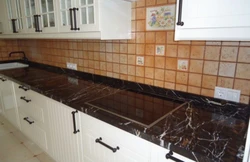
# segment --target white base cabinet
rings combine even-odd
[[[62,104],[58,102],[48,99],[48,103],[49,117],[50,135],[51,139],[51,152],[48,154],[52,157],[58,162],[82,162],[81,159],[81,151],[82,149],[80,143],[81,145],[81,131],[76,133],[72,133],[74,132],[73,119],[72,112],[75,112],[76,110]],[[76,126],[79,130],[80,126],[80,117],[79,113],[75,113],[75,118]]]
[[[3,114],[9,122],[13,124],[16,128],[20,129],[20,125],[19,121],[17,105],[15,95],[13,84],[13,82],[8,80],[2,76],[0,76],[0,105],[1,109],[0,112],[3,113]]]

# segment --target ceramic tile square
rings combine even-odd
[[[222,47],[221,52],[221,60],[224,61],[236,61],[238,52],[238,47]]]
[[[167,36],[166,32],[156,32],[156,42],[155,43],[161,44],[165,44],[166,42],[166,36]]]
[[[250,46],[250,41],[242,41],[241,43],[240,41],[240,46]]]
[[[189,58],[190,54],[190,46],[186,45],[179,45],[178,48],[178,57],[181,58]]]
[[[139,55],[144,55],[145,53],[145,44],[137,44],[136,47],[136,54]],[[153,55],[153,54],[152,53],[152,55]]]
[[[212,97],[214,96],[214,90],[202,88],[201,93],[201,95]]]
[[[249,96],[247,96],[241,95],[240,98],[240,103],[247,104],[249,104]]]
[[[188,85],[197,86],[195,87],[200,87],[201,85],[202,74],[196,74],[190,73],[189,76],[189,80]]]
[[[164,56],[165,54],[165,45],[156,45],[155,48],[155,54],[157,55]]]
[[[219,60],[220,56],[221,47],[217,46],[206,46],[205,51],[205,59],[208,60]]]
[[[187,84],[188,80],[188,73],[184,72],[177,72],[176,81],[176,83],[183,84]]]
[[[143,77],[136,77],[136,81],[135,79],[136,82],[144,84],[145,80],[145,78]]]
[[[188,91],[189,93],[198,94],[198,96],[201,92],[200,93],[201,89],[201,88],[198,87],[188,86]]]
[[[156,55],[155,60],[155,67],[158,68],[164,69],[165,67],[165,58],[163,57],[157,57]]]
[[[167,0],[156,0],[156,4],[166,4],[167,2]]]
[[[146,17],[146,9],[144,8],[136,8],[136,20],[141,19],[145,19]]]
[[[238,62],[243,62],[250,63],[250,47],[240,47],[239,51]]]
[[[128,66],[126,65],[120,64],[120,73],[123,74],[128,74]]]
[[[203,59],[205,50],[205,46],[191,46],[191,53],[190,57],[192,58],[199,59]]]
[[[145,20],[137,20],[136,23],[136,31],[145,31]]]
[[[146,30],[173,30],[175,26],[175,6],[174,4],[172,5],[161,6],[153,7],[148,7],[146,11]]]
[[[155,72],[155,79],[160,80],[162,80],[163,82],[164,78],[164,69],[155,69],[154,74]]]
[[[175,82],[176,80],[176,71],[169,70],[165,70],[165,81],[170,82]]]
[[[164,82],[163,81],[155,80],[154,81],[154,86],[161,87],[165,86],[164,85]]]
[[[148,55],[154,55],[155,51],[155,45],[153,44],[146,44],[146,50],[145,54]]]
[[[128,64],[133,65],[137,64],[136,63],[136,56],[134,55],[128,55]]]
[[[183,71],[187,71],[188,69],[188,60],[178,59],[177,69]]]
[[[135,66],[128,65],[128,73],[129,75],[133,75],[134,77],[135,73]]]
[[[113,72],[118,73],[119,73],[120,65],[116,63],[113,63],[112,67],[113,65]]]
[[[213,61],[205,61],[204,63],[204,67],[203,72],[204,74],[217,75],[218,71],[218,68],[219,62]]]
[[[146,6],[152,6],[156,4],[156,0],[146,0]]]
[[[234,80],[233,78],[219,77],[218,76],[218,81],[217,85],[218,87],[231,88],[232,90],[233,86]]]
[[[177,58],[166,57],[166,64],[165,65],[166,69],[176,70],[177,68]]]
[[[154,64],[155,60],[154,62],[155,58],[154,56],[145,56],[145,66],[152,67],[154,67]]]
[[[144,57],[142,56],[137,56],[136,59],[136,65],[144,65]]]
[[[145,43],[145,33],[141,32],[140,33],[136,33],[136,43]]]
[[[113,62],[113,57],[112,53],[106,53],[106,58],[107,62]]]
[[[177,41],[174,40],[174,32],[172,32],[168,31],[167,34],[167,43],[170,44],[177,44]]]
[[[222,46],[239,46],[239,42],[235,41],[236,42],[230,41],[223,41],[222,44]]]
[[[128,53],[128,44],[120,44],[120,53]]]
[[[144,83],[148,85],[154,85],[154,80],[152,79],[145,78],[145,82]]]
[[[176,84],[176,88],[174,88],[178,91],[181,91],[186,92],[187,90],[187,86],[186,85]]]
[[[122,54],[120,56],[120,63],[125,64],[127,64],[128,61],[127,56],[128,55]]]
[[[136,69],[136,76],[143,77],[144,77],[144,69],[146,68],[137,66]]]
[[[131,54],[135,54],[136,49],[136,45],[134,44],[128,44],[128,53]]]
[[[202,82],[202,86],[203,88],[214,89],[216,85],[217,77],[215,76],[203,75]]]
[[[250,79],[250,64],[246,64],[238,63],[237,65],[236,74],[236,78]]]
[[[155,32],[146,32],[146,43],[155,43],[155,39],[156,37]]]
[[[174,90],[175,88],[175,83],[169,82],[165,82],[164,84],[164,88],[170,89]]]
[[[234,88],[234,89],[241,90],[241,94],[245,95],[249,95],[250,91],[250,81],[248,80],[235,79]]]
[[[146,67],[145,70],[145,76],[146,78],[150,78],[153,79],[154,77],[154,68],[152,68]]]
[[[189,71],[192,72],[198,73],[202,73],[203,67],[203,62],[205,61],[201,60],[190,60],[190,67]]]
[[[177,45],[167,45],[166,56],[172,57],[176,57],[177,55]]]
[[[145,0],[137,0],[136,3],[136,7],[144,7],[145,5]]]
[[[219,72],[219,76],[221,76],[234,77],[236,65],[236,63],[232,63],[222,62],[220,63]]]

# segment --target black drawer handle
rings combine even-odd
[[[75,115],[75,113],[78,113],[78,111],[74,111],[72,112],[73,122],[73,129],[74,129],[73,133],[75,134],[81,131],[78,129],[77,131],[76,128]]]
[[[112,147],[103,142],[102,143],[102,138],[100,138],[102,137],[98,138],[94,141],[97,143],[99,143],[109,149],[113,151],[113,153],[114,153],[121,148],[118,147],[118,146],[115,148]]]
[[[22,119],[26,121],[30,124],[33,124],[35,122],[33,121],[29,121],[28,117],[26,117],[24,118]]]
[[[32,101],[29,99],[24,98],[26,97],[20,97],[20,99],[21,99],[27,102],[27,103]]]
[[[25,91],[29,90],[30,89],[24,86],[20,86],[17,88],[22,89]]]
[[[1,81],[4,82],[8,80],[4,78],[0,78]]]
[[[179,0],[179,5],[178,14],[178,18],[177,25],[179,26],[183,26],[184,24],[185,23],[181,20],[182,18],[182,6],[183,0]]]
[[[173,152],[171,150],[170,152],[166,154],[166,159],[170,159],[176,162],[185,162],[183,161],[178,159],[172,156],[173,154]]]

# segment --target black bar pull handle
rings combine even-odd
[[[121,148],[118,147],[118,146],[115,148],[112,147],[103,142],[102,143],[102,138],[100,138],[102,137],[98,138],[94,141],[97,143],[99,143],[112,151],[114,152],[112,153],[114,153]]]
[[[35,32],[38,32],[38,27],[37,29],[38,25],[38,22],[37,15],[34,15],[34,22]]]
[[[31,121],[27,118],[29,117],[26,117],[22,119],[26,121],[30,124],[33,124],[34,122],[35,121]]]
[[[178,14],[178,18],[177,25],[179,26],[183,26],[184,24],[185,23],[181,20],[182,18],[182,8],[183,0],[179,0],[179,5]]]
[[[0,80],[3,82],[7,81],[7,79],[0,77]]]
[[[16,20],[18,19],[11,19],[12,23],[13,33],[18,33],[16,27]]]
[[[171,150],[170,152],[166,154],[166,159],[170,159],[176,162],[185,162],[181,160],[180,160],[177,158],[173,157],[173,152]]]
[[[22,97],[19,98],[21,99],[27,102],[27,103],[32,101],[30,99],[26,99],[23,95]]]
[[[74,129],[73,133],[75,134],[79,132],[81,131],[79,130],[80,129],[76,130],[76,124],[75,117],[75,113],[78,113],[78,111],[74,111],[72,112],[73,122],[73,129]]]
[[[42,32],[42,30],[40,30],[40,28],[39,17],[41,20],[41,15],[37,15],[37,32]]]
[[[24,86],[20,86],[17,88],[22,89],[25,91],[28,91],[30,89]]]
[[[71,8],[69,9],[70,15],[70,20],[71,26],[70,30],[74,30],[73,23],[73,9]]]
[[[74,27],[75,25],[74,30],[80,30],[80,28],[77,28],[77,22],[76,15],[76,11],[80,10],[77,8],[73,8],[74,14]]]

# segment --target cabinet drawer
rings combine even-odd
[[[22,132],[34,142],[38,145],[43,149],[46,150],[48,149],[47,142],[47,136],[46,131],[37,125],[36,120],[35,120],[31,117],[23,113],[19,113],[20,117],[21,129]],[[31,124],[27,121],[33,122],[35,122]],[[27,118],[28,121],[25,120],[23,119]]]

